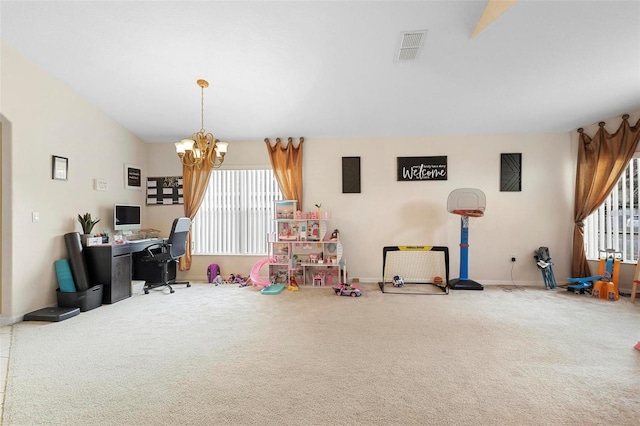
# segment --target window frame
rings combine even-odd
[[[194,218],[192,228],[192,255],[197,256],[267,256],[269,251],[267,242],[269,234],[275,232],[276,224],[273,218],[274,201],[284,199],[282,192],[279,187],[273,170],[270,165],[254,165],[252,166],[233,166],[222,169],[213,169],[210,177],[202,204]],[[209,191],[216,173],[244,171],[248,172],[257,171],[269,171],[273,179],[271,189],[277,190],[278,194],[270,201],[259,207],[264,209],[264,217],[259,221],[265,228],[265,232],[251,244],[247,244],[250,232],[248,223],[249,217],[247,210],[247,204],[230,207],[242,209],[242,216],[234,220],[232,225],[239,233],[235,235],[239,240],[236,247],[232,249],[212,250],[199,244],[201,240],[206,237],[201,234],[214,232],[219,229],[201,229],[203,218],[203,208],[207,208],[207,202],[211,203]],[[247,181],[245,181],[240,194],[236,194],[240,199],[245,204],[250,195],[247,189]],[[223,199],[229,200],[230,194],[222,195]],[[221,207],[223,210],[230,209],[229,205]],[[224,240],[228,242],[228,237],[224,236]],[[257,245],[263,246],[258,250]]]
[[[640,229],[634,222],[634,218],[640,214],[640,204],[638,194],[640,187],[639,177],[640,171],[640,151],[636,151],[634,155],[612,191],[598,208],[584,220],[584,248],[587,259],[592,261],[599,260],[608,249],[612,249],[620,253],[621,262],[635,264],[638,260]],[[626,226],[629,221],[632,226]],[[627,174],[629,170],[630,180]],[[605,232],[600,231],[604,228]]]

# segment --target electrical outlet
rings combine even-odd
[[[516,262],[516,257],[515,255],[511,255],[511,262]]]

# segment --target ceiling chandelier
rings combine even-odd
[[[190,167],[196,167],[200,168],[204,164],[208,164],[214,168],[219,168],[222,164],[227,151],[228,143],[219,141],[214,138],[213,134],[205,132],[204,125],[204,90],[209,84],[206,80],[200,79],[196,81],[201,90],[201,130],[192,134],[191,139],[184,139],[175,143],[176,151],[183,165]]]

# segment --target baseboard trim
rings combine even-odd
[[[0,315],[0,326],[12,326],[12,325],[17,323],[23,321],[24,315],[19,316],[15,317],[8,317],[5,315]]]

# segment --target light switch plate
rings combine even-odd
[[[108,181],[103,179],[94,179],[94,189],[100,191],[107,191],[108,189]]]

